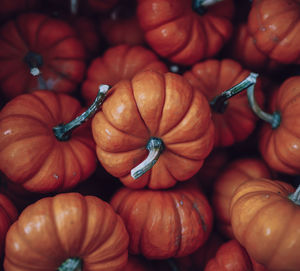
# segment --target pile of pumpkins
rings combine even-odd
[[[127,270],[214,271],[300,271],[300,265],[300,151],[300,0],[119,0],[2,0],[0,4],[0,169],[0,253],[1,265],[5,271],[102,271]]]

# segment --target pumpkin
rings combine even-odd
[[[106,12],[110,10],[112,8],[117,4],[119,0],[89,0],[87,1],[89,8],[90,6],[90,10],[94,12]]]
[[[265,267],[257,263],[250,258],[246,250],[235,240],[230,240],[220,246],[216,253],[215,257],[210,260],[205,267],[204,271],[262,271],[268,271]]]
[[[273,93],[271,98],[270,111],[273,113],[267,113],[261,110],[253,97],[254,93],[254,89],[248,89],[249,101],[255,113],[266,122],[261,128],[259,142],[259,148],[263,158],[271,168],[277,171],[293,175],[296,175],[300,173],[300,139],[299,126],[300,90],[300,76],[293,76],[285,80],[277,91]]]
[[[204,270],[205,266],[209,260],[215,256],[216,252],[220,246],[223,242],[222,238],[214,232],[212,232],[205,244],[201,246],[194,252],[184,257],[177,258],[176,257],[175,262],[180,271],[181,271]]]
[[[61,191],[69,189],[88,177],[92,174],[96,167],[96,160],[95,145],[91,133],[89,123],[85,124],[75,129],[71,136],[71,131],[79,125],[79,120],[84,121],[87,116],[79,115],[83,110],[78,100],[65,94],[61,94],[48,91],[41,90],[28,94],[24,94],[17,97],[6,104],[0,113],[0,169],[11,181],[22,184],[24,188],[30,191],[41,192]]]
[[[19,13],[26,11],[33,10],[35,7],[35,10],[38,6],[38,1],[36,0],[13,0],[15,1],[7,0],[1,0],[0,19],[0,21],[4,21],[13,16]]]
[[[124,271],[150,271],[149,264],[143,259],[139,257],[131,255],[128,255],[128,260],[127,264],[123,270]]]
[[[108,48],[101,57],[95,58],[89,66],[87,72],[87,79],[82,83],[81,93],[86,102],[89,103],[93,100],[97,92],[98,86],[101,84],[113,85],[123,79],[130,79],[138,72],[145,70],[152,70],[160,72],[167,72],[168,70],[165,64],[159,60],[155,54],[149,50],[141,46],[132,46],[124,44],[121,45]]]
[[[152,189],[160,189],[174,186],[177,182],[187,180],[197,172],[212,149],[214,136],[214,126],[211,119],[211,114],[207,100],[201,92],[194,90],[182,76],[172,73],[160,73],[152,71],[145,71],[137,74],[130,80],[122,80],[114,86],[103,104],[102,110],[95,114],[92,121],[92,131],[95,142],[98,159],[106,170],[114,176],[119,178],[124,185],[133,188],[141,188],[146,186]]]
[[[271,73],[277,70],[281,65],[276,61],[271,59],[266,55],[257,49],[254,38],[249,34],[246,23],[240,23],[235,29],[232,38],[229,43],[226,47],[226,55],[240,63],[242,66],[253,71],[264,73],[268,72]]]
[[[230,209],[232,229],[235,237],[253,259],[267,268],[273,271],[286,270],[298,270],[300,265],[299,251],[300,245],[300,235],[298,230],[300,221],[299,202],[299,189],[295,190],[292,186],[287,183],[261,178],[241,184],[235,191],[231,201],[231,205]]]
[[[211,59],[195,64],[190,70],[185,72],[183,75],[196,90],[204,94],[211,103],[212,116],[216,129],[214,143],[215,147],[222,146],[230,146],[237,142],[245,140],[253,131],[256,126],[257,117],[253,113],[249,105],[246,91],[238,94],[228,100],[227,103],[223,103],[222,106],[216,106],[212,104],[213,99],[221,93],[226,90],[241,82],[249,75],[249,71],[245,69],[236,61],[229,59],[218,60]],[[259,103],[262,104],[263,100],[263,96],[261,90],[261,81],[258,79],[255,85],[256,97]]]
[[[282,63],[288,64],[295,63],[300,63],[300,50],[299,46],[300,40],[300,8],[298,0],[257,0],[253,2],[248,18],[248,28],[250,33],[254,38],[256,47],[261,51],[269,56],[270,58]]]
[[[94,196],[83,196],[78,193],[64,193],[51,197],[46,197],[27,207],[20,215],[18,219],[10,228],[7,234],[6,239],[4,266],[6,271],[24,270],[66,270],[70,271],[81,270],[88,270],[109,271],[122,270],[127,263],[128,251],[128,234],[121,218],[117,215],[109,204]]]
[[[226,167],[217,178],[213,186],[214,188],[212,196],[212,202],[215,213],[215,217],[217,222],[217,226],[222,234],[229,238],[234,238],[230,222],[230,202],[236,188],[241,184],[245,182],[253,180],[255,178],[270,178],[271,175],[269,170],[263,161],[257,158],[242,158],[234,161],[227,165]]]
[[[60,92],[71,93],[82,79],[86,68],[85,59],[85,52],[82,43],[78,38],[75,31],[66,23],[62,21],[42,14],[34,13],[27,13],[19,16],[14,20],[8,21],[0,30],[0,65],[6,68],[0,70],[0,86],[5,96],[10,99],[26,92],[31,92],[38,89],[46,89]]]
[[[227,40],[228,41],[232,33],[232,25],[231,21],[234,11],[234,4],[232,0],[215,1],[169,0],[138,0],[137,13],[140,25],[144,32],[146,41],[152,48],[156,52],[161,56],[175,63],[185,65],[190,65],[194,64],[200,60],[211,57],[217,54]],[[216,4],[207,7],[205,2],[212,2]]]
[[[16,220],[18,216],[18,212],[16,208],[12,202],[8,197],[1,193],[0,194],[0,259],[2,259],[4,252],[5,238],[8,230],[11,224]]]
[[[120,189],[112,198],[110,202],[114,209],[122,218],[129,234],[129,252],[132,254],[141,254],[147,258],[152,259],[164,259],[172,257],[180,257],[185,256],[193,252],[204,244],[211,232],[213,216],[211,208],[205,196],[202,192],[192,180],[167,190],[157,190],[145,189],[133,190],[125,187]]]

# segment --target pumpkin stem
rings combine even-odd
[[[223,0],[193,0],[192,7],[192,9],[200,15],[204,15],[206,12],[206,8],[211,5],[218,3],[216,2],[220,2]]]
[[[70,11],[72,15],[77,15],[78,13],[79,4],[79,0],[70,0]]]
[[[295,203],[295,204],[300,205],[300,185],[298,185],[298,186],[294,193],[291,194],[287,197]]]
[[[274,129],[278,127],[280,125],[281,119],[280,113],[276,111],[272,114],[267,113],[262,110],[257,103],[254,96],[254,86],[250,86],[247,90],[248,101],[249,101],[250,106],[255,114],[261,119],[271,124],[272,128]]]
[[[254,73],[251,72],[249,76],[241,82],[238,84],[227,90],[226,90],[209,102],[212,110],[218,113],[223,113],[228,105],[228,101],[227,100],[235,95],[248,88],[255,85],[258,74]]]
[[[44,90],[48,89],[45,81],[41,74],[42,74],[39,68],[43,65],[43,60],[42,56],[34,52],[29,51],[25,56],[23,60],[28,65],[30,69],[30,73],[34,76],[38,76],[37,77],[39,84],[39,88]]]
[[[68,258],[67,260],[63,262],[59,268],[56,270],[61,271],[81,271],[82,269],[82,260],[79,258]]]
[[[152,168],[157,161],[164,148],[164,146],[163,142],[160,138],[152,137],[151,137],[146,146],[147,150],[149,150],[149,153],[146,159],[137,166],[131,170],[131,176],[135,179],[139,178],[140,177],[145,173]]]
[[[83,113],[70,122],[66,124],[61,124],[57,126],[53,127],[53,130],[54,134],[59,141],[64,141],[69,140],[72,130],[79,126],[83,123],[89,119],[95,114],[106,97],[107,92],[108,92],[111,87],[107,85],[101,85],[100,84],[98,93],[95,100],[91,106]]]
[[[167,262],[169,266],[172,271],[181,271],[179,269],[175,263],[173,259],[167,259]]]

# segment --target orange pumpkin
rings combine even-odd
[[[278,90],[272,94],[270,108],[272,113],[267,113],[261,110],[254,98],[254,90],[250,89],[248,92],[250,104],[257,115],[261,118],[266,121],[261,130],[259,141],[259,149],[264,159],[271,168],[277,171],[289,174],[296,175],[300,173],[300,134],[298,128],[300,124],[299,120],[300,96],[300,76],[294,76],[285,80]]]
[[[57,94],[53,92],[40,90],[29,94],[24,94],[17,97],[6,104],[0,113],[0,169],[11,181],[19,183],[26,189],[31,191],[40,192],[60,191],[68,189],[75,186],[81,181],[87,178],[96,168],[96,160],[95,146],[88,123],[76,128],[71,136],[71,132],[78,124],[77,119],[84,120],[83,116],[77,116],[84,110],[76,99],[65,94]],[[69,122],[73,120],[76,122]]]
[[[155,52],[164,57],[177,64],[190,65],[195,63],[202,59],[214,56],[222,47],[232,34],[232,25],[230,20],[233,16],[234,10],[234,5],[232,0],[225,0],[210,6],[204,6],[206,1],[166,0],[138,0],[137,13],[140,24],[145,33],[145,39]]]
[[[111,198],[111,203],[116,212],[122,217],[130,237],[129,248],[129,252],[133,254],[141,254],[147,258],[156,259],[165,259],[171,257],[180,257],[185,256],[193,252],[201,246],[207,240],[212,228],[212,222],[213,218],[211,208],[206,198],[199,188],[192,181],[190,181],[167,190],[154,190],[148,189],[132,190],[128,188],[122,188]]]
[[[271,58],[279,62],[287,64],[296,63],[300,64],[300,49],[299,45],[300,41],[300,8],[298,0],[255,0],[252,5],[248,18],[248,28],[255,41],[255,44],[259,50],[266,54]]]
[[[103,105],[102,110],[95,115],[92,121],[92,130],[96,145],[97,156],[104,168],[111,174],[119,178],[127,186],[133,188],[141,188],[147,186],[153,189],[169,188],[175,185],[177,181],[189,180],[201,167],[204,160],[212,149],[214,137],[214,126],[212,122],[209,106],[205,97],[199,91],[195,91],[182,76],[171,73],[164,74],[152,71],[145,71],[137,74],[130,80],[122,80],[113,87]]]
[[[214,185],[214,189],[212,197],[212,201],[218,228],[222,234],[229,238],[234,238],[232,231],[230,220],[230,202],[236,188],[241,184],[245,182],[253,180],[253,178],[270,178],[270,174],[269,170],[263,161],[256,158],[242,158],[234,161],[227,165],[223,172],[218,176]]]
[[[300,265],[299,251],[300,247],[300,236],[299,229],[300,218],[299,203],[300,205],[299,187],[296,192],[293,187],[287,183],[260,178],[244,183],[237,188],[232,198],[230,211],[231,215],[231,223],[233,231],[235,237],[246,250],[251,257],[256,261],[272,271],[287,270],[298,270]]]
[[[38,89],[45,89],[68,93],[72,92],[83,78],[86,66],[85,61],[85,50],[75,31],[66,23],[62,21],[42,14],[34,13],[29,13],[18,16],[15,20],[8,21],[0,30],[0,65],[6,68],[0,70],[0,86],[5,96],[10,99],[26,92],[31,92]]]
[[[245,140],[253,131],[256,126],[257,117],[253,113],[249,105],[246,90],[229,99],[225,105],[217,108],[211,105],[212,111],[212,117],[216,128],[215,137],[215,146],[229,146],[237,142]],[[196,90],[204,94],[211,103],[215,97],[219,95],[224,91],[243,81],[248,76],[250,72],[242,67],[238,62],[230,59],[216,60],[211,59],[196,64],[188,71],[182,74]],[[263,96],[261,90],[261,83],[259,79],[255,86],[256,94],[256,98],[260,104],[263,102]]]
[[[102,56],[94,59],[88,68],[86,80],[83,82],[81,91],[84,98],[88,104],[94,99],[100,84],[104,84],[113,85],[123,79],[130,79],[138,72],[145,70],[152,70],[160,72],[167,72],[168,70],[165,64],[159,60],[155,54],[149,50],[141,46],[134,46],[123,44],[124,45],[115,46],[106,50]]]
[[[121,218],[117,215],[109,204],[94,196],[83,196],[78,193],[65,193],[50,197],[46,197],[27,207],[20,215],[18,219],[10,228],[7,234],[5,252],[4,267],[6,271],[13,271],[22,270],[26,271],[39,270],[63,270],[75,271],[80,265],[82,270],[113,271],[122,270],[127,263],[128,251],[128,234]]]
[[[0,193],[0,259],[1,261],[4,254],[4,247],[6,235],[8,230],[12,223],[16,220],[18,216],[18,212],[16,208],[9,198],[4,195]]]

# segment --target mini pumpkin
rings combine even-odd
[[[146,186],[152,189],[160,189],[174,186],[177,181],[185,181],[194,175],[201,167],[204,160],[212,150],[214,137],[214,128],[208,103],[204,95],[194,89],[182,76],[171,73],[164,74],[152,71],[145,71],[137,74],[130,80],[122,80],[113,87],[103,105],[102,110],[95,115],[92,121],[92,130],[96,145],[97,156],[104,168],[112,175],[120,178],[124,185],[133,188],[141,188]]]
[[[147,258],[152,259],[164,259],[172,257],[180,257],[185,256],[193,252],[206,242],[212,229],[212,222],[213,218],[211,208],[205,196],[202,192],[192,180],[167,190],[156,190],[146,189],[132,190],[128,188],[122,188],[113,196],[110,202],[115,210],[122,218],[128,231],[130,237],[129,248],[129,252],[133,254],[141,254]]]
[[[117,215],[109,204],[94,196],[83,196],[78,193],[64,193],[51,197],[46,197],[27,207],[20,215],[18,219],[10,228],[7,234],[5,252],[4,267],[6,271],[28,270],[56,270],[67,271],[83,270],[112,271],[123,270],[127,262],[128,252],[128,234],[121,218]]]

